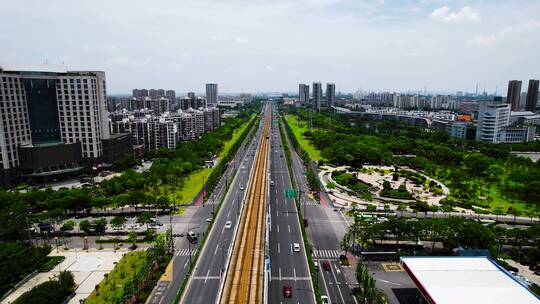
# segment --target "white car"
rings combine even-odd
[[[225,229],[230,229],[232,226],[232,222],[231,221],[227,221],[225,224]]]
[[[128,224],[128,229],[132,230],[136,230],[140,228],[140,225],[138,224],[130,224],[129,226]]]
[[[206,218],[206,222],[209,222],[207,223],[212,222],[212,219],[210,218]]]
[[[240,185],[240,190],[244,190],[244,185]]]
[[[293,250],[294,252],[298,252],[300,251],[300,247],[299,243],[293,243]]]
[[[323,304],[329,304],[329,298],[327,296],[323,295],[322,297],[321,295],[321,300]]]
[[[114,226],[112,227],[114,231],[121,231],[125,230],[125,226],[121,225],[122,226]]]

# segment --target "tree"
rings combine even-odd
[[[350,250],[352,235],[350,230],[346,232],[342,240],[341,239],[340,245],[341,249],[343,249],[345,253],[345,255],[347,255],[349,248]]]
[[[473,175],[478,176],[484,173],[494,161],[492,158],[480,153],[472,153],[474,154],[469,154],[464,157],[464,162],[466,166]]]
[[[403,216],[403,211],[405,211],[407,207],[406,206],[405,204],[400,203],[397,208],[397,211],[401,212],[401,216]]]
[[[170,206],[170,200],[165,196],[160,196],[155,200],[155,204],[154,204],[156,208],[160,208],[163,211],[168,207]]]
[[[108,221],[104,218],[100,218],[94,222],[95,228],[96,233],[100,234],[104,234],[106,230],[107,222]]]
[[[110,220],[110,222],[111,226],[115,227],[119,227],[124,225],[127,221],[126,217],[122,216],[117,216]]]
[[[136,245],[137,237],[137,233],[133,230],[128,233],[128,237],[127,241],[132,244],[131,249],[135,249],[137,247]]]
[[[84,232],[85,235],[89,234],[90,230],[90,226],[91,226],[89,221],[87,220],[82,220],[79,224],[79,230]]]
[[[150,212],[146,211],[142,213],[137,217],[137,223],[141,224],[142,225],[146,225],[146,226],[148,230],[148,224],[150,221],[152,217],[152,215]]]

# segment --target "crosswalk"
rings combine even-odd
[[[313,201],[303,201],[302,200],[301,205],[311,206],[315,206],[320,205],[317,202]]]
[[[315,249],[313,252],[314,258],[339,258],[340,254],[340,251],[338,250],[319,250]]]
[[[177,256],[188,256],[190,255],[190,251],[187,249],[179,249],[181,250],[177,250],[175,254]],[[191,255],[193,255],[195,252],[196,251],[192,249],[191,251]]]

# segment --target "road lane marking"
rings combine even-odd
[[[298,280],[296,278],[296,271],[294,267],[293,266],[293,271],[294,281]]]
[[[291,233],[290,225],[288,225],[288,232]]]
[[[280,281],[282,277],[281,272],[281,267],[279,267],[279,279]]]
[[[272,280],[280,281],[278,280],[285,281],[291,281],[295,280],[295,277],[280,277],[282,278],[276,277],[271,277],[271,281]],[[310,281],[311,279],[311,277],[296,277],[296,281]]]
[[[278,243],[278,255],[280,252],[280,243]]]
[[[343,295],[340,288],[339,287],[337,288],[341,299],[341,303],[345,303]],[[339,284],[339,283],[336,276],[334,271],[331,271],[332,274],[334,278],[335,283],[338,284]],[[337,272],[338,268],[336,265],[335,265],[333,265]],[[332,263],[331,264],[332,266]]]
[[[277,226],[277,233],[279,233],[279,223]]]
[[[216,248],[214,254],[215,256],[218,250],[219,246],[220,245],[216,245]]]

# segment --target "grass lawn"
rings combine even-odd
[[[128,253],[122,258],[111,272],[99,283],[99,287],[95,289],[85,301],[86,304],[99,304],[114,303],[116,299],[121,299],[123,295],[123,286],[135,275],[136,271],[139,271],[144,264],[147,253],[136,251]]]
[[[303,135],[304,132],[308,131],[308,127],[306,123],[298,120],[296,116],[292,115],[285,115],[286,119],[296,138],[301,146],[309,155],[311,159],[317,161],[322,159],[320,151],[312,145],[309,139],[305,138]]]
[[[492,185],[489,189],[488,195],[493,199],[490,203],[490,211],[493,211],[492,212],[498,207],[502,208],[503,212],[505,212],[506,213],[509,207],[512,207],[516,209],[521,211],[522,213],[527,209],[527,205],[525,203],[521,202],[514,202],[514,203],[503,197],[502,196],[498,190],[497,187]]]
[[[190,204],[202,188],[203,180],[206,180],[211,173],[213,169],[211,168],[204,168],[201,170],[193,173],[188,176],[181,191],[168,194],[170,200],[173,201],[176,196],[176,203],[180,205],[181,204]],[[218,157],[221,159],[228,153],[232,146],[239,138],[244,131],[248,126],[251,121],[255,118],[255,114],[253,114],[250,120],[242,125],[242,126],[235,130],[230,140],[225,143]]]

